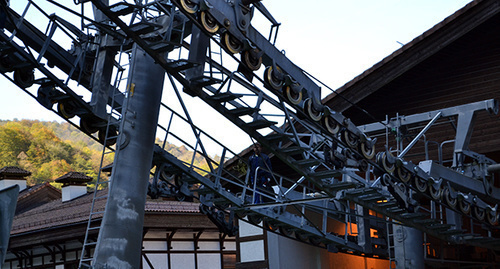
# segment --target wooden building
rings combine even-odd
[[[87,176],[73,172],[63,176],[56,181],[63,184],[62,191],[52,186],[48,183],[22,189],[19,194],[17,210],[13,222],[7,257],[5,262],[1,268],[77,268],[81,253],[89,216],[93,193],[87,193],[85,183],[90,180]],[[237,260],[236,249],[236,239],[225,237],[207,217],[199,212],[199,203],[159,200],[147,200],[145,218],[142,256],[144,268],[234,268]],[[103,208],[107,199],[102,199],[95,205],[99,208]],[[96,215],[93,221],[98,222],[102,220],[102,215]],[[91,233],[90,236],[97,240],[97,233]],[[16,170],[23,172],[18,168],[7,168],[8,171]],[[30,175],[25,170],[23,176]],[[16,180],[22,180],[19,176]],[[0,175],[5,174],[0,171]],[[0,182],[7,179],[3,178]]]
[[[323,99],[323,104],[351,119],[353,123],[359,126],[390,120],[398,117],[402,122],[406,116],[458,106],[491,99],[500,100],[500,2],[496,0],[475,0],[397,50]],[[462,268],[469,265],[475,268],[491,266],[500,262],[500,256],[494,251],[463,245],[451,244],[426,237],[425,263],[428,268]],[[428,142],[427,157],[436,160],[440,158],[448,166],[453,156],[453,146],[457,125],[457,116],[438,119],[404,158],[416,164],[426,159],[426,142]],[[491,111],[483,110],[475,113],[473,129],[468,150],[487,156],[500,164],[500,126],[499,115]],[[385,142],[395,151],[400,140],[404,148],[429,121],[425,121],[399,130],[384,130],[373,135],[377,137],[376,152],[383,151]],[[278,159],[271,156],[273,171],[290,178],[299,178],[297,174]],[[333,269],[355,260],[354,256],[347,256],[340,259],[332,258],[330,265]],[[500,187],[499,175],[495,173],[493,185]],[[253,150],[249,147],[242,154],[248,158]],[[372,266],[365,262],[363,266],[367,267]],[[336,253],[328,257],[338,257]]]

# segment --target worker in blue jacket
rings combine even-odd
[[[253,154],[249,159],[250,174],[249,175],[251,187],[252,188],[254,187],[254,183],[256,180],[256,186],[260,191],[265,190],[272,191],[270,184],[271,174],[272,168],[271,163],[269,158],[267,154],[262,153],[262,146],[258,143],[254,143]],[[263,196],[257,193],[255,195],[254,203],[263,203]]]

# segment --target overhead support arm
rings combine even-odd
[[[362,132],[369,133],[374,133],[380,131],[385,131],[386,127],[390,128],[395,127],[398,123],[399,120],[402,125],[407,125],[426,121],[434,117],[437,113],[441,112],[443,117],[455,116],[466,111],[476,111],[485,110],[493,114],[498,114],[499,106],[497,100],[493,99],[486,100],[477,102],[433,111],[427,112],[406,116],[401,116],[400,119],[392,119],[389,121],[384,123],[378,122],[359,126],[359,128]]]
[[[434,117],[419,133],[410,143],[398,156],[398,158],[402,158],[418,141],[425,133],[435,122],[435,121],[441,117],[442,113],[440,110]]]

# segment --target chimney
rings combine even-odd
[[[26,181],[26,177],[31,175],[32,173],[21,168],[12,166],[8,166],[0,169],[0,189],[3,189],[14,185],[18,185],[19,186],[19,190],[20,192],[25,189],[26,189],[27,186]]]
[[[87,184],[85,183],[92,181],[92,177],[90,177],[78,172],[70,172],[56,179],[55,182],[63,184],[62,189],[62,202],[70,201],[83,195],[87,194]]]

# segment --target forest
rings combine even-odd
[[[29,186],[50,181],[55,187],[60,187],[52,182],[59,177],[71,171],[84,173],[96,180],[101,162],[102,150],[102,145],[67,122],[60,123],[55,121],[19,120],[8,121],[0,120],[0,167],[11,166],[16,166],[33,173],[26,181]],[[193,152],[182,146],[178,147],[167,142],[164,148],[169,152],[181,160],[191,160]],[[205,160],[198,156],[195,161],[195,165],[202,168],[208,167]],[[103,160],[103,167],[113,162],[113,154],[107,154]],[[156,143],[162,146],[162,142],[157,138]]]

